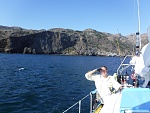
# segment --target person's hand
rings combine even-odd
[[[123,87],[121,86],[120,85],[119,90],[122,91]]]
[[[97,68],[97,71],[100,72],[101,68]]]

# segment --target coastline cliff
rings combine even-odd
[[[88,55],[97,56],[124,56],[128,54],[132,54],[133,53],[134,45],[133,38],[134,34],[132,35],[127,36],[123,36],[120,34],[113,34],[101,32],[91,29],[87,29],[83,31],[73,30],[70,29],[56,28],[48,30],[31,30],[25,29],[18,27],[12,27],[0,26],[0,52],[3,53],[14,53],[35,54],[51,54],[72,55],[85,55],[90,56]],[[145,43],[149,42],[144,34],[144,38],[141,40]]]

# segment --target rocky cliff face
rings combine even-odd
[[[17,27],[10,27],[0,26],[0,52],[10,53],[14,53],[39,54],[53,54],[74,55],[91,55],[110,56],[119,55],[123,56],[127,54],[132,54],[133,46],[133,42],[131,39],[133,36],[124,37],[119,34],[118,35],[114,35],[112,34],[99,32],[95,30],[89,29],[87,29],[83,31],[76,31],[68,29],[59,29],[61,28],[46,30],[28,30]],[[145,43],[147,43],[146,39],[144,39]]]

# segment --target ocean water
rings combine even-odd
[[[86,80],[85,76],[84,76],[87,71],[97,68],[104,65],[108,66],[108,73],[112,75],[118,67],[120,63],[120,57],[111,57],[89,56],[68,56],[48,55],[44,55],[10,54],[0,54],[0,113],[61,113],[82,98],[90,93],[90,91],[94,90],[95,86],[93,82]],[[81,113],[88,113],[90,105],[89,102],[89,98],[86,99],[88,100],[84,100],[81,105],[82,107]],[[78,105],[71,110],[66,113],[78,113]]]

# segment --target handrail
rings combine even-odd
[[[118,76],[119,71],[122,66],[126,66],[124,70],[131,66],[131,64],[124,64],[125,61],[127,57],[132,57],[132,55],[126,55],[122,61],[120,65],[117,70],[117,74]],[[122,69],[122,71],[123,71],[123,70]]]
[[[61,113],[65,113],[76,105],[79,104],[79,113],[81,113],[81,101],[88,97],[90,94],[87,95],[77,102],[64,111]]]

